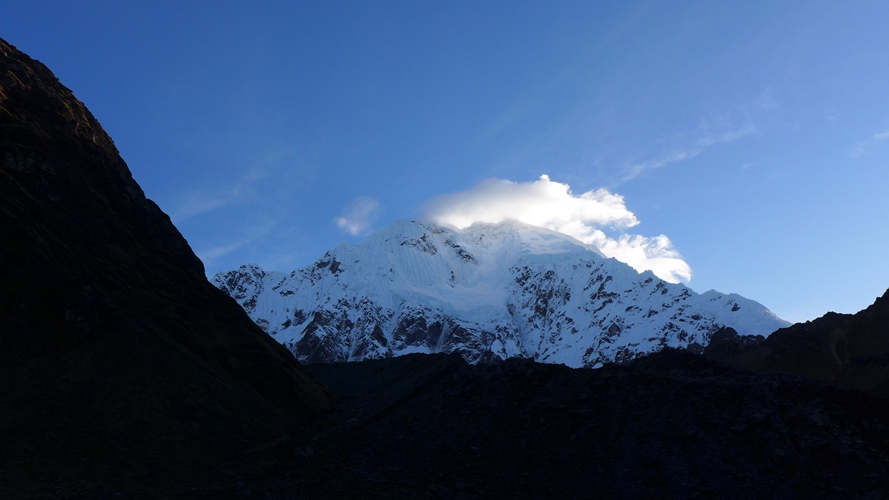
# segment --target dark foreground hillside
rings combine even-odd
[[[819,318],[778,330],[767,338],[746,336],[742,337],[731,331],[724,331],[714,336],[704,354],[739,368],[768,373],[793,373],[831,384],[862,390],[889,399],[889,289],[870,306],[854,314],[839,314],[830,312]]]
[[[742,372],[691,353],[669,350],[623,366],[609,365],[597,370],[575,369],[514,359],[495,365],[468,366],[456,355],[412,355],[379,361],[311,366],[319,378],[344,396],[344,402],[311,444],[311,457],[302,446],[283,454],[271,476],[188,494],[206,497],[403,498],[718,498],[760,497],[779,498],[885,498],[889,489],[889,401],[866,394],[827,386],[789,375],[764,375]]]
[[[91,114],[48,69],[0,39],[0,498],[60,495],[125,490],[147,494],[227,475],[284,432],[300,436],[313,419],[329,409],[333,397],[280,346],[253,324],[239,306],[207,282],[202,265],[166,215],[142,193],[111,141]]]
[[[0,498],[506,498],[787,497],[884,498],[889,489],[889,399],[787,375],[736,371],[721,362],[683,352],[665,351],[624,365],[585,370],[516,359],[493,365],[468,366],[458,356],[416,355],[363,363],[304,366],[251,322],[239,306],[207,282],[200,262],[163,212],[142,193],[108,137],[83,105],[42,65],[0,40]],[[848,329],[848,366],[882,367],[862,357],[885,330],[882,313],[875,310],[861,326]],[[724,353],[746,352],[740,347],[724,344]],[[788,342],[779,355],[797,352]]]

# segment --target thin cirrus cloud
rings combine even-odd
[[[604,189],[593,190],[577,195],[572,192],[569,185],[553,181],[546,174],[531,182],[516,182],[500,179],[488,179],[468,190],[445,195],[428,202],[424,207],[424,217],[462,229],[477,221],[496,222],[511,219],[561,232],[596,247],[605,255],[626,263],[640,272],[650,270],[659,277],[673,283],[688,282],[692,275],[690,266],[684,261],[667,236],[648,237],[626,233],[625,230],[638,225],[640,221],[627,208],[623,197]],[[610,228],[622,232],[617,238],[609,237],[601,228]]]
[[[257,241],[261,241],[280,225],[280,219],[264,215],[255,218],[250,228],[246,230],[242,237],[236,240],[223,243],[213,247],[197,251],[197,255],[206,266],[211,266],[215,264],[217,260],[243,247],[255,244]]]
[[[254,193],[252,189],[243,190],[242,186],[235,185],[214,192],[206,191],[191,193],[176,204],[171,215],[172,220],[176,223],[180,223],[193,217],[212,212],[218,209],[237,204]]]
[[[874,133],[872,137],[855,145],[850,152],[850,157],[853,159],[858,158],[867,154],[870,147],[875,143],[889,139],[889,130],[887,130],[882,132]]]
[[[624,182],[634,179],[646,171],[656,169],[671,164],[696,157],[712,147],[720,144],[733,142],[756,133],[756,129],[753,125],[749,124],[736,129],[718,132],[713,132],[706,126],[701,127],[704,133],[693,143],[664,152],[661,156],[651,160],[631,164],[625,168]]]
[[[199,252],[197,254],[201,261],[206,264],[214,262],[218,258],[226,255],[244,246],[249,240],[243,239],[234,242],[216,246]]]
[[[270,173],[267,169],[256,168],[249,171],[244,175],[230,184],[208,188],[202,188],[190,193],[175,204],[171,217],[175,223],[180,223],[190,218],[212,212],[219,209],[240,204],[255,199],[259,184],[270,177]]]
[[[309,183],[315,169],[313,165],[304,163],[289,150],[272,150],[258,157],[254,165],[246,169],[241,176],[229,181],[219,181],[202,183],[182,196],[174,202],[171,217],[176,224],[191,218],[234,206],[255,205],[269,202],[277,204],[288,198],[293,191]]]
[[[361,196],[352,200],[341,215],[333,220],[340,229],[349,234],[355,236],[365,234],[371,229],[372,225],[378,218],[380,211],[380,204],[378,200],[369,196]]]

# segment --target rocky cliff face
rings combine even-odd
[[[83,482],[102,477],[103,468],[166,462],[172,476],[184,474],[176,469],[185,456],[218,464],[224,455],[259,436],[236,418],[212,425],[213,418],[232,414],[312,416],[324,411],[331,403],[330,395],[283,348],[258,329],[235,303],[206,281],[202,265],[166,215],[143,194],[111,140],[88,110],[46,67],[0,39],[0,376],[0,397],[4,402],[0,428],[6,437],[0,471],[21,471],[15,480],[50,486],[52,477],[30,477],[31,471],[46,470],[33,464],[53,464],[70,473],[81,468]],[[170,442],[169,456],[153,455],[145,446],[153,439]]]
[[[728,331],[718,334],[705,352],[708,357],[718,359],[736,367],[762,372],[799,374],[813,379],[867,391],[885,397],[889,397],[889,290],[865,310],[852,315],[846,314],[828,313],[817,319],[778,330],[766,339],[740,335],[736,332]]]
[[[267,272],[254,265],[216,275],[212,282],[239,302],[258,325],[308,363],[374,359],[409,353],[457,352],[470,364],[519,357],[576,367],[597,367],[608,362],[624,362],[668,346],[701,352],[714,332],[727,326],[748,334],[766,335],[788,324],[754,301],[713,291],[698,295],[683,285],[669,284],[648,272],[642,274],[565,235],[512,221],[495,224],[478,223],[462,231],[415,221],[401,221],[376,233],[357,245],[340,245],[309,267],[289,273]]]

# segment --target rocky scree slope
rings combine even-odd
[[[308,267],[287,273],[265,271],[254,264],[216,275],[211,281],[241,304],[254,321],[303,361],[311,363],[374,359],[410,353],[456,352],[471,363],[519,357],[576,367],[597,367],[611,361],[624,362],[668,346],[701,352],[714,332],[727,326],[745,334],[766,335],[787,324],[758,303],[733,294],[711,291],[699,295],[683,285],[667,283],[648,272],[640,274],[621,262],[604,257],[598,250],[562,234],[518,222],[478,223],[462,230],[414,221],[400,221],[373,234],[359,244],[341,244]]]
[[[36,496],[98,490],[118,484],[150,488],[186,483],[219,474],[248,450],[328,410],[333,401],[330,393],[299,365],[290,353],[256,327],[239,306],[205,279],[203,266],[165,214],[143,194],[111,140],[90,112],[46,67],[0,39],[0,299],[0,429],[4,447],[0,459],[0,496]]]

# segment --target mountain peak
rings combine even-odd
[[[728,326],[747,334],[766,335],[786,324],[762,305],[739,296],[716,293],[697,294],[681,284],[670,284],[648,272],[640,273],[567,235],[513,220],[494,223],[478,222],[462,229],[414,220],[403,220],[383,228],[356,244],[342,243],[313,264],[287,274],[252,268],[217,274],[212,282],[237,300],[257,323],[306,362],[359,360],[417,352],[459,352],[468,362],[523,357],[575,366],[598,366],[606,362],[627,360],[669,346],[701,351],[713,332]]]

